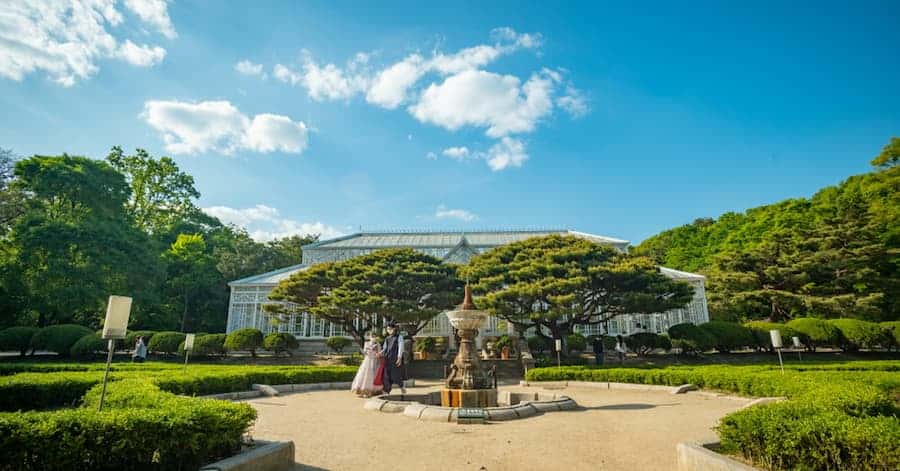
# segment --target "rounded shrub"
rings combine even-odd
[[[701,352],[709,350],[715,346],[715,340],[709,333],[695,325],[690,323],[683,323],[672,326],[667,330],[673,347],[681,349],[683,353]]]
[[[722,321],[711,321],[698,326],[707,333],[714,339],[713,346],[718,351],[724,353],[755,345],[755,341],[749,329],[737,323]]]
[[[31,345],[32,338],[39,329],[35,327],[18,326],[5,329],[0,330],[0,351],[18,351],[21,356],[25,356]]]
[[[587,347],[587,343],[586,339],[583,335],[576,333],[566,336],[566,345],[568,354],[576,353],[580,353],[584,351]]]
[[[414,347],[416,352],[421,352],[430,353],[435,351],[436,347],[436,341],[434,337],[420,337],[415,340],[415,345]]]
[[[326,341],[326,346],[336,353],[343,353],[341,352],[353,342],[348,338],[340,336],[331,336]]]
[[[770,333],[771,330],[778,330],[782,337],[783,342],[787,345],[791,345],[791,338],[795,336],[801,336],[798,332],[784,324],[762,321],[752,321],[744,324],[745,327],[749,329],[751,335],[757,348],[769,351],[773,350]]]
[[[75,343],[70,350],[70,356],[78,358],[88,358],[107,349],[108,345],[108,341],[104,340],[95,333],[91,333],[84,336]]]
[[[546,341],[543,337],[537,336],[531,336],[533,337],[528,337],[526,341],[530,351],[534,354],[542,354],[546,351],[548,346]]]
[[[227,336],[226,334],[207,334],[205,335],[199,335],[195,338],[194,345],[194,350],[192,351],[192,355],[210,356],[224,356],[226,352],[225,344]]]
[[[841,349],[845,351],[856,351],[862,348],[872,349],[879,347],[886,347],[890,346],[892,339],[890,335],[883,327],[876,323],[855,319],[833,319],[828,321],[832,325],[838,328],[841,333]]]
[[[892,346],[896,348],[900,348],[900,321],[891,321],[887,322],[883,322],[879,324],[884,330]]]
[[[264,338],[264,347],[268,350],[273,351],[276,355],[282,353],[287,353],[290,357],[291,351],[299,347],[299,342],[292,334],[286,333],[271,333]]]
[[[129,349],[134,347],[139,337],[144,337],[145,345],[149,345],[151,338],[158,332],[147,330],[128,331],[124,340],[124,346]]]
[[[787,323],[787,327],[796,331],[807,348],[812,351],[819,347],[828,346],[839,346],[841,343],[841,332],[837,327],[822,319],[812,318],[807,317],[794,319]],[[791,343],[789,337],[782,340],[788,345]]]
[[[260,348],[263,344],[264,339],[261,331],[254,328],[242,328],[234,331],[227,335],[225,346],[226,350],[231,351],[249,351],[252,356],[256,357],[256,350]]]
[[[179,352],[179,347],[185,339],[185,334],[183,333],[171,331],[165,331],[154,334],[147,346],[150,352],[166,354],[175,354]]]
[[[657,334],[648,332],[638,332],[625,337],[625,341],[627,348],[641,356],[646,355],[658,348],[664,348],[663,343],[660,338],[661,336]]]
[[[83,326],[72,324],[63,324],[61,325],[50,326],[39,330],[32,338],[32,347],[36,350],[48,350],[56,353],[62,356],[68,356],[73,345],[80,339],[86,335],[91,334],[92,330]]]

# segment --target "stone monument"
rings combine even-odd
[[[471,289],[467,283],[463,303],[453,310],[446,313],[451,325],[458,330],[460,339],[458,352],[450,369],[450,373],[445,381],[445,387],[441,391],[441,405],[445,407],[477,408],[482,407],[495,407],[497,403],[497,391],[494,385],[494,378],[483,369],[474,345],[474,339],[478,335],[479,329],[487,320],[488,312],[477,310],[472,300]]]

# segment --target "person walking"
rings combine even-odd
[[[378,342],[375,332],[371,331],[369,339],[365,344],[363,350],[364,358],[352,383],[350,391],[362,397],[370,397],[378,394],[382,391],[381,378],[377,376],[382,373],[381,347]]]
[[[604,362],[604,354],[603,335],[599,335],[593,338],[593,351],[595,355],[596,363],[597,366],[602,366]]]
[[[147,352],[147,346],[143,336],[140,336],[136,341],[132,355],[132,361],[136,363],[142,363],[146,360]]]
[[[618,358],[620,363],[624,363],[627,351],[627,347],[625,343],[624,339],[622,335],[616,335],[617,342],[615,348]]]
[[[388,335],[385,339],[381,351],[381,355],[383,359],[383,363],[382,386],[385,393],[389,394],[394,384],[399,384],[401,388],[401,394],[406,394],[402,369],[403,364],[404,344],[404,338],[399,332],[398,326],[392,321],[387,327]]]

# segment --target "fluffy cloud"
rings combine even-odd
[[[503,137],[500,141],[493,145],[484,156],[488,165],[492,170],[497,171],[512,167],[520,167],[528,158],[525,148],[525,144],[520,140],[508,137]]]
[[[74,0],[63,2],[48,0],[30,0],[26,2],[0,1],[0,76],[19,81],[32,72],[43,70],[52,81],[67,87],[92,76],[99,70],[98,61],[105,59],[119,59],[138,66],[150,66],[159,63],[165,55],[166,50],[157,46],[136,44],[129,39],[122,42],[107,29],[122,25],[124,18],[113,0]],[[175,32],[168,15],[166,2],[129,1],[125,5],[144,22],[153,24],[163,16],[167,22],[162,34],[175,36]]]
[[[439,205],[433,217],[440,219],[454,219],[466,222],[470,222],[478,219],[477,215],[466,210],[460,209],[448,209],[443,205]]]
[[[146,101],[141,116],[148,124],[159,132],[165,142],[166,150],[174,154],[188,154],[211,151],[226,154],[230,154],[237,150],[246,150],[258,152],[281,151],[291,153],[300,153],[306,148],[308,140],[308,129],[303,122],[296,122],[285,116],[270,114],[260,114],[250,118],[242,113],[228,101],[206,101],[197,103],[174,101]]]
[[[586,99],[581,92],[573,87],[567,86],[565,94],[557,99],[557,105],[564,109],[571,115],[576,118],[583,116],[589,112],[589,107]]]
[[[470,152],[468,148],[464,146],[459,147],[452,147],[444,149],[442,152],[443,155],[455,160],[464,160],[470,157]]]
[[[333,64],[318,65],[308,52],[303,51],[304,63],[301,71],[296,71],[282,64],[276,64],[273,71],[274,76],[279,80],[293,85],[300,84],[306,88],[309,96],[316,101],[349,99],[353,96],[366,90],[369,80],[366,65],[368,61],[368,55],[359,52],[343,69]]]
[[[138,16],[144,22],[155,27],[161,34],[170,39],[176,38],[177,34],[173,26],[167,10],[168,6],[166,0],[125,0],[126,8]]]
[[[252,238],[258,241],[265,241],[297,235],[318,235],[323,239],[338,237],[344,234],[341,230],[321,222],[303,223],[290,219],[281,217],[280,212],[275,208],[260,204],[251,207],[240,209],[223,206],[215,206],[203,208],[204,212],[228,224],[232,224],[246,229]]]
[[[366,101],[388,109],[394,109],[407,100],[408,90],[426,73],[422,66],[423,58],[417,54],[413,54],[378,73],[373,80],[366,96]]]
[[[244,75],[253,76],[259,76],[264,77],[263,66],[262,64],[255,64],[248,60],[243,60],[235,64],[235,70],[239,73]]]

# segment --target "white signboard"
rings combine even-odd
[[[125,339],[132,301],[130,297],[112,295],[109,297],[108,306],[104,323],[102,335],[102,339]]]
[[[777,349],[783,348],[783,344],[781,335],[779,330],[770,330],[770,335],[772,346]]]
[[[799,337],[793,335],[792,340],[794,348],[798,348],[798,349],[802,347],[802,345]]]
[[[561,339],[556,339],[555,342],[555,348],[558,352],[562,350],[562,343]]]
[[[184,350],[187,351],[192,351],[194,346],[195,334],[191,333],[187,334],[185,338],[184,345]]]

